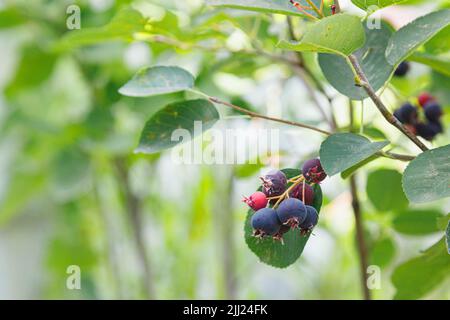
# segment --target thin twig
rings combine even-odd
[[[208,99],[213,103],[222,105],[227,106],[242,113],[243,113],[255,118],[259,118],[272,121],[290,125],[307,129],[321,133],[326,135],[330,135],[333,133],[318,128],[313,126],[293,121],[267,116],[253,112],[238,106],[221,100],[215,97],[209,97]]]
[[[354,214],[355,219],[356,239],[358,248],[360,267],[361,284],[363,292],[364,300],[370,300],[371,296],[367,283],[368,276],[367,272],[368,264],[368,256],[367,247],[365,242],[363,222],[360,203],[357,191],[356,172],[350,178],[350,188],[352,199],[352,206]],[[349,100],[350,131],[353,132],[354,130],[354,108],[353,104],[351,100]]]
[[[412,133],[390,112],[375,92],[369,82],[356,57],[353,54],[348,56],[348,60],[352,65],[354,70],[359,78],[357,82],[363,87],[380,112],[386,120],[400,131],[406,136],[423,151],[425,151],[429,149]]]

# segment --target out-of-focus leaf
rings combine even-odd
[[[415,203],[428,202],[450,196],[450,189],[449,185],[450,177],[450,145],[426,151],[422,153],[409,164],[404,173],[402,182],[403,184],[403,188],[407,197],[410,201]]]
[[[416,52],[408,58],[408,60],[416,62],[430,66],[433,69],[445,75],[450,76],[450,58],[446,56],[440,56],[423,53],[420,53]]]
[[[324,141],[322,143],[320,149],[320,159],[325,172],[330,176],[343,171],[355,165],[368,158],[389,144],[389,141],[373,142],[362,136],[351,133],[338,133],[330,136]]]
[[[417,299],[424,296],[439,285],[443,283],[450,274],[450,255],[447,254],[444,237],[438,242],[421,254],[421,255],[406,262],[397,267],[394,271],[391,278],[392,282],[396,289],[395,299]]]
[[[381,268],[388,266],[394,257],[396,252],[396,247],[394,241],[390,237],[385,237],[378,240],[372,245],[370,252],[370,256],[369,260],[371,265],[375,265]]]
[[[450,220],[449,220],[446,231],[446,242],[448,254],[450,254]]]
[[[394,229],[399,232],[404,234],[411,235],[424,235],[435,232],[439,231],[438,224],[438,219],[443,215],[437,210],[407,210],[400,213],[394,217],[392,224]]]
[[[286,41],[284,40],[280,41],[277,47],[284,49],[296,51],[307,51],[325,53],[330,53],[343,56],[347,56],[364,45],[365,37],[364,29],[359,18],[348,14],[339,14],[324,18],[308,26],[305,32],[299,42]]]
[[[402,175],[395,170],[387,169],[379,169],[381,170],[374,171],[370,173],[367,180],[366,191],[368,197],[376,209],[380,211],[398,211],[404,209],[408,206],[408,201],[404,194],[401,183]]]
[[[5,28],[10,28],[15,27],[21,25],[27,21],[27,20],[23,14],[20,10],[14,7],[8,7],[0,12],[0,29]]]
[[[57,59],[56,55],[47,52],[36,46],[27,46],[22,49],[22,56],[19,63],[18,68],[13,78],[5,89],[6,96],[11,96],[15,94],[19,91],[29,89],[40,85],[51,76],[53,70]]]
[[[132,79],[119,89],[119,91],[122,95],[136,97],[145,97],[155,95],[171,93],[182,91],[192,88],[194,85],[194,77],[187,71],[181,68],[174,66],[154,66],[156,67],[144,68],[137,72]]]
[[[117,13],[109,23],[104,26],[97,28],[85,28],[77,30],[68,31],[58,43],[55,49],[64,50],[73,49],[78,47],[96,44],[108,41],[113,41],[117,40],[126,41],[131,41],[136,33],[145,31],[145,27],[148,21],[141,13],[131,8],[127,7],[117,12]]]
[[[377,8],[377,10],[389,6],[402,3],[409,0],[351,0],[353,4],[364,10]],[[372,13],[375,10],[371,10]]]

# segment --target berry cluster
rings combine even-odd
[[[408,102],[404,104],[394,112],[394,116],[401,122],[413,133],[430,141],[434,139],[436,135],[443,132],[443,126],[440,120],[443,114],[443,110],[434,97],[427,93],[422,93],[418,98],[418,102],[423,112],[423,120],[420,119],[419,112],[420,109]]]
[[[261,191],[257,191],[248,197],[244,197],[243,202],[247,203],[251,209],[255,211],[251,219],[251,225],[254,230],[253,235],[261,238],[269,236],[276,240],[283,242],[283,234],[292,229],[299,229],[302,235],[309,234],[318,222],[318,212],[312,205],[314,201],[314,191],[311,185],[320,183],[326,178],[326,174],[323,169],[319,159],[313,159],[305,162],[302,168],[302,174],[298,176],[288,179],[282,171],[277,170],[271,171],[261,178],[262,184]]]

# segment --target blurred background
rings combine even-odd
[[[323,181],[324,203],[319,224],[299,260],[287,269],[277,269],[263,264],[247,247],[242,233],[247,207],[240,200],[258,187],[258,176],[268,168],[270,161],[239,165],[174,164],[171,151],[155,155],[134,154],[142,128],[149,117],[166,104],[181,99],[185,93],[138,99],[120,96],[117,91],[140,67],[152,65],[177,65],[189,70],[197,77],[196,86],[203,91],[256,111],[299,121],[329,129],[314,104],[320,104],[329,115],[332,111],[340,127],[348,125],[348,100],[326,84],[313,55],[305,54],[305,60],[323,84],[325,93],[311,94],[308,83],[295,75],[287,65],[259,53],[256,49],[274,53],[278,38],[286,38],[288,33],[284,16],[214,9],[197,0],[174,1],[88,0],[83,1],[17,0],[0,0],[0,228],[0,299],[360,299],[362,295],[349,182],[336,175]],[[381,267],[381,287],[371,291],[375,299],[391,299],[397,290],[403,290],[403,298],[450,299],[450,277],[422,292],[409,283],[392,285],[391,276],[398,266],[415,257],[442,238],[442,222],[450,207],[448,199],[417,207],[404,204],[399,177],[406,163],[380,158],[358,172],[357,179],[369,250],[369,263]],[[315,132],[276,125],[259,120],[250,120],[226,109],[219,109],[225,128],[246,128],[249,135],[262,128],[280,129],[280,167],[299,167],[304,160],[317,155],[323,137]],[[393,79],[391,86],[384,91],[383,98],[392,108],[423,90],[432,91],[446,108],[445,123],[449,124],[450,78],[414,62],[410,73],[405,79]],[[388,136],[400,151],[413,154],[417,151],[381,118],[369,101],[364,112],[366,133],[374,138]],[[387,8],[381,13],[397,27],[444,4],[437,1],[411,1],[407,5]],[[153,21],[158,38],[135,29],[136,18],[119,15],[130,8]],[[81,273],[81,291],[67,288],[68,266],[79,266]],[[68,30],[67,20],[76,11],[66,11],[73,3],[80,8],[81,30]],[[449,144],[449,130],[432,144],[438,146]],[[355,102],[355,125],[360,125],[361,106]],[[361,14],[347,1],[342,1],[343,9]],[[417,218],[411,225],[404,218],[408,212]],[[300,31],[304,24],[297,17],[294,22]],[[443,275],[450,273],[447,264]],[[374,195],[369,199],[366,188]]]

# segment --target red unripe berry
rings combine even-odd
[[[424,107],[428,102],[433,101],[435,100],[433,96],[426,92],[425,92],[421,94],[420,94],[418,98],[418,103],[419,101],[420,106]]]
[[[263,192],[258,191],[248,197],[244,197],[242,201],[246,203],[250,208],[256,211],[266,207],[268,202],[268,200],[266,196]]]

